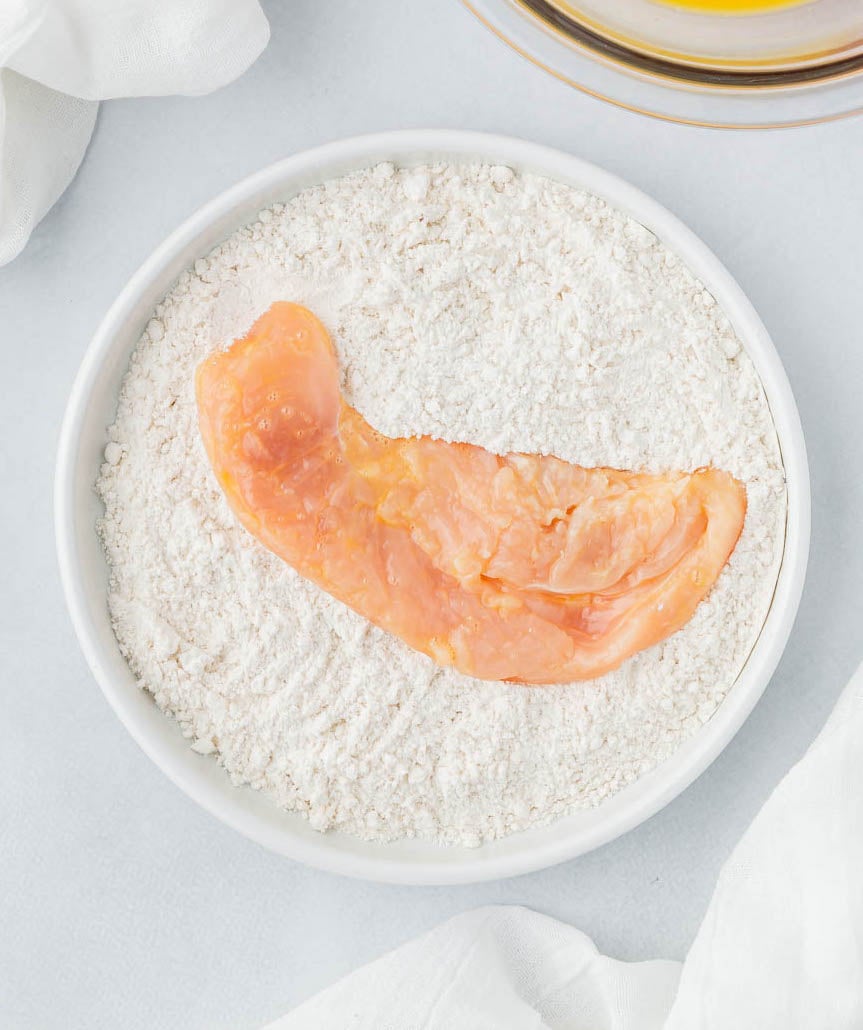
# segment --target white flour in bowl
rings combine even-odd
[[[781,556],[785,515],[784,476],[771,416],[754,368],[712,297],[646,229],[585,192],[501,167],[443,165],[404,171],[387,164],[313,188],[268,210],[186,271],[155,313],[130,362],[98,485],[106,510],[100,529],[112,571],[109,603],[120,647],[141,684],[177,719],[197,752],[216,755],[236,784],[250,784],[321,829],[336,828],[371,840],[415,837],[474,845],[600,802],[667,758],[715,712],[750,652],[768,610]],[[213,348],[227,345],[277,298],[302,302],[323,318],[337,345],[347,399],[384,433],[470,441],[492,450],[552,453],[573,463],[658,471],[716,464],[746,482],[749,506],[743,535],[716,586],[685,629],[597,681],[540,688],[477,681],[438,666],[305,581],[238,526],[211,474],[197,430],[193,377],[196,366]]]

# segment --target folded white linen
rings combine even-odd
[[[257,0],[5,0],[0,11],[0,266],[15,257],[26,243],[31,231],[69,184],[81,162],[95,122],[98,100],[114,97],[178,93],[194,95],[209,92],[236,78],[254,61],[269,40],[269,26]]]

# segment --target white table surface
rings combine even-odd
[[[81,172],[17,260],[0,271],[0,511],[0,690],[0,1024],[5,1028],[255,1028],[354,967],[457,912],[485,903],[521,903],[572,922],[592,935],[601,949],[625,959],[684,956],[707,904],[718,870],[758,807],[815,735],[861,655],[863,482],[860,453],[863,414],[863,119],[789,131],[748,134],[682,128],[626,113],[581,95],[541,72],[504,47],[453,0],[405,3],[398,0],[296,0],[268,5],[274,34],[269,49],[245,77],[211,97],[139,99],[105,103]],[[683,795],[650,821],[611,845],[555,869],[485,886],[439,889],[390,888],[326,875],[265,852],[195,807],[144,757],[109,709],[80,656],[59,589],[52,537],[51,474],[59,425],[71,381],[93,330],[124,282],[157,243],[198,205],[251,171],[310,145],[362,131],[431,126],[483,129],[522,136],[568,150],[618,173],[658,198],[699,233],[740,280],[775,338],[798,400],[810,453],[814,508],[810,574],[792,642],[761,704],[719,760]]]

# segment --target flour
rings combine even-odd
[[[588,193],[504,168],[440,165],[404,171],[387,164],[307,190],[265,211],[186,272],[155,312],[130,362],[98,485],[106,510],[100,529],[111,567],[110,608],[121,649],[142,686],[177,720],[197,752],[216,755],[236,784],[250,784],[322,830],[335,828],[369,839],[423,838],[474,845],[597,804],[667,758],[716,711],[745,661],[767,613],[781,556],[785,514],[784,478],[774,428],[755,370],[714,299],[647,230]],[[346,398],[384,433],[470,441],[492,450],[552,453],[573,463],[658,471],[716,464],[746,482],[749,506],[744,532],[716,587],[683,630],[593,683],[536,688],[476,681],[437,666],[299,577],[237,525],[210,472],[197,431],[193,386],[194,367],[214,348],[230,343],[276,298],[302,302],[322,317],[337,345]]]

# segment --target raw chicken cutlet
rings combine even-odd
[[[616,668],[630,656],[681,629],[713,585],[738,540],[746,512],[746,489],[728,473],[711,468],[655,475],[573,465],[551,456],[515,454],[499,456],[477,446],[428,438],[392,439],[379,434],[340,396],[337,358],[326,329],[308,309],[281,301],[273,305],[240,340],[199,366],[196,386],[201,433],[211,465],[233,511],[248,531],[306,578],[435,661],[477,678],[546,684],[594,678]]]

